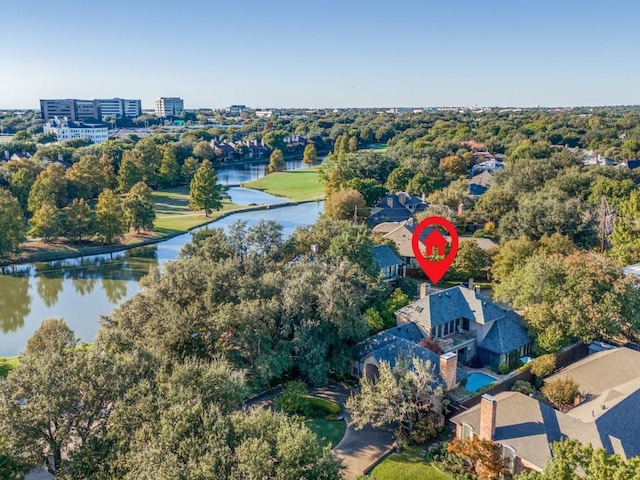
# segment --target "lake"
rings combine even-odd
[[[28,340],[44,318],[63,317],[76,335],[84,341],[91,341],[96,333],[100,315],[108,315],[120,304],[138,291],[138,282],[142,276],[146,275],[151,267],[176,258],[183,245],[191,241],[191,232],[155,244],[115,253],[54,261],[19,265],[3,268],[0,277],[0,356],[11,356],[19,354],[24,348]],[[236,220],[246,220],[249,225],[255,225],[262,219],[272,219],[282,224],[286,238],[299,226],[304,226],[314,223],[323,209],[323,202],[313,202],[294,206],[287,206],[258,211],[235,213],[201,228],[226,228]],[[217,169],[220,183],[237,184],[264,177],[266,165],[261,162],[241,166],[223,167]],[[254,190],[233,186],[227,192],[233,202],[241,205],[282,203],[288,200]],[[287,169],[303,167],[301,160],[287,161]]]

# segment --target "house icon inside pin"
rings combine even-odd
[[[431,255],[444,256],[445,254],[445,248],[447,244],[446,238],[437,230],[433,229],[425,239],[424,243],[426,247],[426,256],[433,256]]]

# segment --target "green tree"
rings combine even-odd
[[[357,137],[350,137],[348,141],[348,152],[351,153],[355,153],[358,149],[358,141]]]
[[[162,159],[159,172],[160,178],[160,184],[163,188],[175,186],[178,180],[180,172],[180,167],[178,163],[174,148],[171,144],[166,144],[161,147],[162,153]]]
[[[135,184],[142,180],[142,174],[140,169],[136,162],[132,153],[128,151],[123,154],[117,178],[118,186],[118,190],[122,193],[128,192],[129,189]]]
[[[442,388],[437,386],[430,362],[424,362],[414,358],[399,358],[394,369],[390,367],[389,363],[384,360],[380,362],[377,379],[370,379],[365,376],[361,378],[359,392],[351,396],[347,401],[347,407],[351,413],[352,420],[356,429],[360,429],[367,425],[381,427],[390,423],[394,423],[399,425],[398,435],[402,435],[403,423],[406,427],[410,438],[413,430],[413,423],[419,412],[433,410],[440,414],[443,394]]]
[[[471,278],[478,278],[486,275],[485,270],[489,265],[489,257],[486,251],[479,247],[475,241],[463,241],[460,245],[448,277],[457,280],[463,280]]]
[[[541,390],[544,396],[557,408],[564,413],[568,412],[574,405],[574,401],[580,396],[579,386],[572,378],[566,377],[568,378],[559,378],[546,381]]]
[[[277,149],[283,151],[287,148],[284,140],[287,134],[282,130],[273,130],[264,134],[263,139],[268,148],[274,151]]]
[[[316,148],[314,143],[308,143],[305,147],[303,157],[303,163],[304,163],[310,166],[316,164],[318,162]]]
[[[121,200],[120,200],[111,189],[106,189],[99,195],[95,211],[96,216],[95,225],[95,231],[97,236],[105,243],[112,243],[120,239],[126,231],[126,224]]]
[[[28,210],[33,213],[40,209],[45,204],[49,204],[54,205],[60,208],[67,204],[68,196],[68,183],[65,174],[65,170],[63,166],[58,163],[47,165],[47,168],[39,173],[31,189],[28,199]]]
[[[537,252],[538,247],[538,243],[525,236],[503,242],[493,260],[493,265],[491,270],[492,276],[495,281],[500,282],[507,278],[515,269],[521,266],[532,256]]]
[[[148,230],[152,230],[156,216],[155,208],[151,189],[143,182],[137,182],[130,190],[123,202],[123,208],[127,226],[134,229],[138,234],[141,229]]]
[[[556,356],[552,354],[548,354],[546,355],[542,355],[536,358],[529,364],[531,373],[536,376],[540,378],[544,378],[552,374],[556,367]]]
[[[27,206],[27,202],[31,188],[35,182],[36,177],[33,171],[25,167],[21,167],[11,176],[10,185],[10,189],[13,194],[18,200],[23,210],[26,210]]]
[[[282,152],[280,149],[275,149],[270,156],[270,162],[268,166],[268,173],[280,172],[285,170],[286,166]]]
[[[339,235],[333,239],[327,254],[338,261],[347,260],[354,264],[359,265],[365,273],[373,278],[377,278],[380,273],[380,270],[375,260],[372,249],[375,245],[369,236],[366,227],[362,226],[350,226],[350,228],[346,229]]]
[[[385,185],[388,191],[393,193],[407,190],[407,187],[410,181],[414,176],[414,172],[407,168],[402,166],[396,168],[390,173]]]
[[[190,186],[190,193],[189,208],[194,211],[199,210],[204,210],[206,217],[213,210],[219,210],[222,208],[221,193],[221,188],[217,181],[217,177],[209,161],[206,160],[201,163],[192,180]]]
[[[90,207],[84,199],[75,198],[65,209],[66,217],[63,223],[63,227],[64,235],[71,239],[78,241],[81,241],[83,236],[91,234],[92,228],[92,216]]]
[[[185,159],[180,171],[180,180],[182,183],[189,184],[193,178],[200,165],[197,159],[193,157],[189,157]]]
[[[57,238],[60,232],[60,212],[58,208],[53,205],[48,204],[44,204],[40,209],[35,212],[29,223],[31,227],[29,233],[32,237],[41,237],[45,242],[49,242]]]
[[[70,183],[71,197],[90,199],[95,197],[106,185],[105,171],[99,159],[94,155],[83,155],[78,162],[73,165],[65,174]]]
[[[614,221],[614,227],[610,238],[612,245],[611,254],[619,260],[623,265],[627,265],[636,262],[640,260],[640,190],[633,190],[628,198],[620,202],[618,217]]]
[[[456,438],[447,445],[447,451],[468,461],[467,469],[478,476],[479,480],[497,480],[504,477],[508,472],[505,460],[502,458],[499,446],[491,441],[474,436],[466,439]]]
[[[215,155],[214,151],[210,143],[206,141],[203,141],[196,144],[193,149],[193,155],[197,158],[203,160],[207,160],[212,161]]]
[[[7,255],[16,251],[25,238],[25,223],[23,212],[17,199],[6,189],[0,187],[0,257],[6,257]]]
[[[342,188],[346,190],[356,190],[361,193],[367,205],[372,206],[386,194],[386,188],[374,179],[366,178],[363,179],[359,178],[354,178],[343,183]]]
[[[356,190],[351,189],[347,190],[341,190],[330,195],[325,201],[325,214],[335,220],[351,220],[355,219],[359,221],[367,217],[369,213],[369,209],[361,193]]]

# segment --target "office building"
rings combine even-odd
[[[183,99],[176,97],[160,97],[155,100],[155,113],[157,117],[166,118],[176,117],[182,114],[184,110],[184,106]]]
[[[141,100],[114,98],[112,99],[96,99],[94,100],[101,113],[102,118],[115,115],[119,117],[130,117],[134,118],[140,116],[142,112],[141,105]]]
[[[108,139],[108,127],[103,124],[88,124],[81,122],[76,122],[66,119],[60,119],[56,117],[49,122],[45,123],[43,129],[45,133],[55,133],[58,141],[62,141],[77,138],[89,138],[95,144],[100,144]]]

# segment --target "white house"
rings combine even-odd
[[[80,122],[73,122],[66,119],[60,120],[57,117],[50,122],[45,123],[43,129],[45,133],[55,133],[58,141],[62,141],[77,138],[89,138],[95,144],[100,144],[108,139],[108,127],[103,124],[88,124]]]

